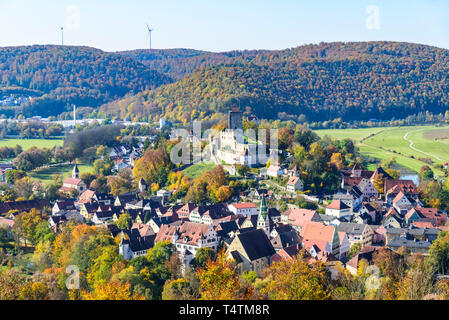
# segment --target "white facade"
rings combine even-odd
[[[228,207],[229,210],[236,215],[243,215],[246,219],[246,217],[259,214],[257,206],[251,203],[246,203],[242,204],[238,203],[239,204],[230,204]]]

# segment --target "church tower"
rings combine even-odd
[[[77,166],[77,165],[76,163],[72,171],[72,178],[77,179],[79,179],[79,170]]]
[[[261,205],[260,203],[259,213],[257,221],[257,229],[263,229],[269,238],[270,230],[270,226],[268,214],[268,210],[266,204],[265,196],[262,196]]]

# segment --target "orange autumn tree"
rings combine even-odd
[[[145,153],[143,157],[136,161],[133,171],[133,174],[137,182],[142,178],[148,183],[150,183],[155,180],[155,178],[159,170],[164,167],[169,168],[171,165],[168,152],[163,148],[155,150],[149,148]]]
[[[137,294],[131,294],[130,287],[130,283],[124,283],[122,284],[118,282],[108,282],[106,283],[100,283],[95,286],[93,291],[89,292],[83,291],[81,294],[81,299],[84,300],[142,300],[146,299],[142,296]]]
[[[216,194],[216,198],[218,202],[223,202],[227,200],[231,197],[232,193],[231,189],[227,186],[222,186],[217,190]]]
[[[309,265],[299,253],[296,259],[290,260],[285,260],[273,263],[267,270],[266,282],[266,286],[263,290],[271,300],[326,300],[330,298],[330,294],[326,284],[328,277],[324,264],[320,262],[315,262]]]
[[[226,258],[224,251],[221,251],[218,255],[216,261],[210,260],[208,261],[204,269],[199,268],[196,272],[201,284],[200,293],[200,300],[224,300],[251,299],[253,296],[255,290],[251,287],[247,287],[243,288],[239,277],[236,271],[236,266],[233,261]]]

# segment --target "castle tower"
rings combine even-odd
[[[228,114],[228,128],[232,130],[236,130],[238,129],[242,130],[243,128],[243,112],[241,112],[239,108],[233,108]]]
[[[269,238],[270,230],[270,225],[269,221],[268,212],[266,204],[265,196],[262,196],[261,205],[260,203],[259,213],[257,221],[257,229],[263,229]]]
[[[76,163],[72,171],[72,178],[77,179],[79,179],[79,170],[77,166],[77,165]]]

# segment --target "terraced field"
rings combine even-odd
[[[449,127],[423,126],[411,126],[409,127],[379,128],[349,129],[337,130],[316,130],[317,134],[322,137],[328,135],[338,139],[349,138],[355,140],[363,156],[368,157],[372,157],[381,160],[385,160],[395,156],[399,165],[416,172],[431,159],[434,165],[440,165],[449,162]],[[435,167],[437,174],[442,175],[442,171]]]

